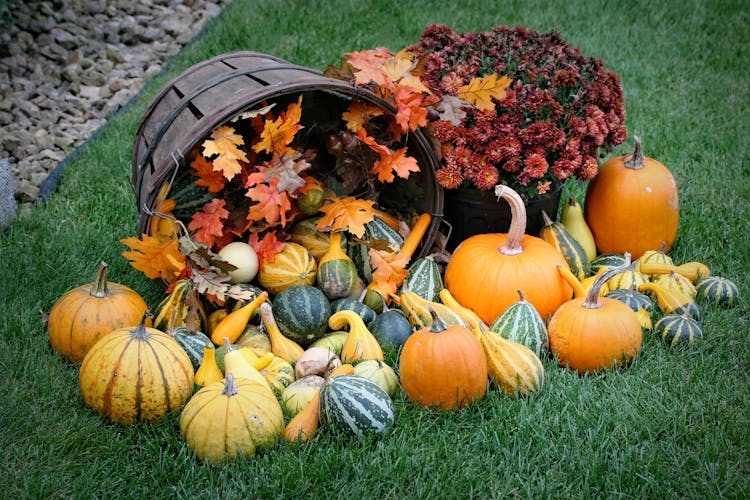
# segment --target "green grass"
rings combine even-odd
[[[748,306],[750,255],[747,245],[750,191],[749,13],[740,0],[668,2],[472,1],[454,2],[236,0],[198,41],[177,57],[166,73],[153,80],[135,104],[113,118],[107,127],[67,168],[57,192],[44,204],[17,219],[0,241],[0,376],[6,397],[0,407],[0,448],[4,465],[0,488],[4,497],[335,497],[694,497],[747,498],[750,493],[750,387],[750,314]],[[306,446],[281,444],[268,453],[216,468],[198,463],[180,438],[177,415],[157,425],[124,427],[104,422],[82,405],[77,384],[77,368],[62,361],[49,347],[42,317],[64,291],[90,280],[101,258],[110,264],[110,279],[133,286],[154,306],[162,291],[126,264],[119,239],[136,234],[136,212],[130,180],[130,159],[137,123],[151,98],[167,80],[198,61],[230,50],[257,50],[321,70],[348,51],[384,46],[395,50],[414,41],[430,22],[444,22],[459,31],[488,29],[492,24],[522,24],[540,31],[555,29],[589,56],[601,57],[620,76],[625,90],[629,132],[642,135],[646,154],[664,162],[675,174],[681,193],[681,228],[672,253],[676,261],[700,260],[738,284],[743,298],[732,310],[704,306],[704,341],[693,348],[670,350],[649,336],[638,359],[628,368],[582,378],[547,361],[547,384],[541,395],[515,401],[493,389],[483,401],[462,412],[438,413],[418,409],[397,396],[397,426],[382,439],[346,440],[324,432]],[[585,186],[572,185],[568,189],[581,194]]]

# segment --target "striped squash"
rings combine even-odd
[[[157,312],[156,317],[153,322],[153,327],[164,332],[169,328],[185,325],[190,309],[188,302],[188,296],[193,289],[193,285],[189,279],[185,278],[179,280],[174,283],[172,290],[162,301],[157,307]],[[207,324],[207,315],[202,302],[198,299],[196,310],[199,322],[199,330],[205,331]]]
[[[548,351],[548,339],[546,327],[543,320],[533,305],[524,298],[522,291],[518,290],[520,300],[507,308],[490,326],[490,331],[496,333],[509,340],[524,345],[533,351],[536,356],[540,356]]]
[[[426,300],[435,302],[439,301],[439,293],[444,287],[440,269],[432,256],[419,258],[408,267],[408,273],[402,285],[401,291],[410,291],[417,294]]]
[[[646,275],[632,269],[630,269],[617,274],[607,281],[606,285],[609,291],[620,289],[628,289],[634,286],[637,287],[649,281]]]
[[[702,336],[702,330],[699,323],[687,314],[668,314],[661,318],[654,327],[655,331],[669,347],[674,347],[680,345],[693,344],[701,340]]]
[[[369,250],[371,245],[378,248],[385,246],[393,252],[398,252],[401,248],[404,242],[403,238],[399,233],[386,223],[380,217],[376,217],[365,225],[365,234],[363,240],[368,243],[362,243],[351,246],[349,252],[360,276],[368,282],[372,282],[372,268],[370,263]]]
[[[296,243],[286,242],[282,251],[276,254],[273,261],[264,261],[258,275],[258,283],[271,294],[276,295],[287,288],[296,285],[311,285],[315,282],[317,267],[316,261],[304,247]]]
[[[295,223],[290,232],[290,240],[306,248],[312,257],[317,261],[321,259],[329,249],[330,241],[330,233],[318,231],[316,227],[319,217],[307,219]],[[341,245],[344,250],[347,248],[346,243],[346,239],[342,237]]]
[[[739,292],[735,283],[728,279],[717,276],[710,276],[700,279],[696,287],[697,299],[702,302],[715,302],[721,305],[730,306],[734,304],[739,298]]]
[[[365,323],[371,323],[378,315],[368,306],[362,302],[348,298],[340,298],[331,302],[331,314],[344,310],[350,310],[355,312],[360,315],[360,316]]]
[[[697,295],[697,290],[692,281],[677,272],[672,271],[667,274],[658,275],[652,279],[652,282],[668,288],[675,289],[688,295],[695,299]]]
[[[172,329],[167,332],[184,350],[190,359],[194,370],[198,369],[203,359],[204,347],[214,345],[210,338],[201,332],[188,333],[186,326],[180,326]]]
[[[609,267],[617,267],[621,266],[625,263],[625,259],[624,255],[615,253],[605,253],[599,255],[590,261],[591,267],[591,273],[594,274],[598,273],[602,268]]]
[[[591,265],[585,251],[582,247],[568,231],[562,223],[558,222],[553,222],[543,210],[542,213],[544,224],[540,232],[540,238],[550,244],[564,257],[570,268],[572,273],[580,280],[582,280],[591,274]]]
[[[383,433],[396,421],[392,402],[386,391],[374,382],[357,375],[341,375],[327,380],[320,390],[320,419],[322,424],[337,432],[342,432],[360,436],[375,433]]]
[[[341,249],[340,244],[342,240],[342,233],[338,231],[330,234],[330,243],[328,252],[321,258],[318,264],[317,277],[317,285],[325,294],[330,300],[349,296],[355,288],[358,280],[356,267],[350,257]]]
[[[635,269],[636,271],[643,272],[640,267],[644,264],[657,264],[668,265],[670,266],[674,264],[672,259],[665,253],[666,243],[663,243],[659,250],[647,250],[642,256],[637,259]],[[648,277],[652,279],[652,276]]]
[[[613,298],[622,302],[629,306],[634,312],[638,312],[641,309],[645,309],[650,312],[653,311],[653,302],[649,296],[640,292],[636,288],[635,283],[633,283],[630,288],[626,289],[621,288],[610,291],[604,296],[611,298]]]
[[[324,293],[317,288],[307,285],[295,285],[284,290],[273,299],[273,311],[277,325],[285,336],[303,346],[308,345],[323,336],[327,331],[328,319],[331,315],[330,304]]]

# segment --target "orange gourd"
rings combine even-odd
[[[581,373],[592,372],[629,362],[639,353],[642,343],[642,332],[639,320],[635,313],[630,307],[616,299],[598,296],[601,286],[614,275],[628,268],[631,259],[626,253],[626,265],[610,269],[600,275],[588,291],[586,298],[576,298],[562,305],[554,314],[548,325],[548,333],[550,350],[560,366],[566,366]]]
[[[86,354],[101,337],[117,329],[137,325],[148,308],[147,304],[139,294],[127,286],[107,281],[107,264],[102,261],[93,283],[80,286],[65,293],[52,307],[47,322],[50,344],[53,349],[68,360],[80,364]]]
[[[447,325],[432,311],[432,326],[421,329],[409,336],[402,349],[399,360],[399,373],[402,386],[409,400],[421,406],[436,407],[449,410],[465,407],[473,401],[482,399],[485,395],[488,381],[487,361],[482,346],[470,329],[459,325]]]
[[[456,249],[445,271],[445,286],[460,304],[472,310],[486,323],[490,324],[512,304],[517,302],[519,288],[530,303],[534,305],[543,319],[552,315],[558,307],[572,296],[572,289],[558,272],[557,265],[569,267],[562,255],[550,244],[537,237],[524,234],[526,223],[526,213],[523,201],[515,191],[506,186],[498,185],[495,192],[510,204],[512,217],[509,233],[479,234],[466,239]]]
[[[635,260],[647,251],[664,246],[667,252],[676,237],[679,220],[679,198],[677,185],[670,171],[662,163],[643,155],[640,139],[635,137],[635,150],[632,154],[615,157],[604,163],[588,186],[585,201],[585,219],[593,234],[599,253],[620,253],[629,252]]]

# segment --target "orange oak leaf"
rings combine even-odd
[[[359,199],[354,197],[347,197],[343,198],[334,198],[332,203],[323,205],[320,210],[325,214],[318,221],[316,225],[317,230],[326,231],[346,230],[359,238],[363,238],[365,233],[365,225],[374,219],[374,202],[370,200]]]
[[[411,172],[418,172],[420,168],[415,158],[406,155],[407,148],[402,148],[394,152],[387,147],[376,142],[375,139],[367,135],[364,129],[360,129],[357,134],[357,137],[380,155],[380,159],[374,162],[370,172],[377,175],[378,182],[392,182],[397,174],[400,178],[408,178]]]
[[[403,132],[416,130],[418,127],[427,125],[427,111],[426,107],[422,106],[423,99],[423,95],[414,91],[408,87],[403,87],[399,86],[394,89],[394,99],[396,100],[398,109],[396,116],[396,120]]]
[[[349,58],[348,62],[358,71],[355,74],[355,83],[363,85],[373,82],[378,85],[386,85],[390,80],[383,70],[383,64],[393,56],[387,48],[381,47],[379,48],[346,53]]]
[[[264,220],[270,225],[276,225],[280,223],[282,226],[286,225],[287,217],[287,212],[291,210],[292,204],[287,192],[278,190],[277,185],[278,181],[275,179],[268,184],[260,183],[251,188],[247,191],[245,196],[257,202],[249,208],[247,219],[254,221],[260,221]]]
[[[206,187],[209,192],[214,193],[221,191],[224,188],[226,179],[222,171],[218,171],[214,170],[213,163],[208,161],[202,156],[197,156],[193,162],[189,165],[194,169],[193,175],[199,178],[195,182],[196,185]]]
[[[261,134],[261,140],[253,146],[253,150],[257,152],[264,151],[268,153],[282,154],[287,150],[290,143],[292,142],[297,131],[304,127],[298,124],[301,117],[302,94],[298,99],[297,103],[291,103],[287,108],[286,112],[281,112],[276,120],[266,119],[263,130]]]
[[[486,111],[494,111],[495,105],[491,98],[502,99],[506,96],[505,90],[512,82],[509,77],[504,76],[499,79],[496,73],[482,77],[478,77],[474,78],[466,85],[460,88],[458,92],[458,96],[465,101],[476,106],[479,110]]]
[[[152,237],[142,233],[141,238],[131,237],[119,241],[131,249],[121,254],[129,261],[134,268],[142,272],[150,279],[163,279],[169,283],[173,283],[181,274],[186,266],[185,257],[180,253],[178,238],[160,238]]]
[[[222,221],[228,217],[229,213],[224,207],[226,203],[224,199],[214,198],[203,206],[201,210],[193,214],[187,229],[195,232],[193,236],[195,240],[205,245],[210,248],[214,245],[216,238],[220,238],[223,234],[224,230],[224,225]]]
[[[248,243],[255,251],[259,260],[259,265],[262,270],[265,263],[274,261],[276,254],[280,253],[284,248],[284,242],[278,240],[276,233],[272,231],[265,234],[261,240],[256,232],[250,236]]]
[[[212,140],[207,140],[203,142],[203,156],[210,158],[217,155],[213,160],[213,169],[221,172],[227,180],[231,180],[235,175],[241,172],[241,166],[240,161],[248,162],[248,160],[244,152],[237,147],[245,144],[241,135],[235,134],[235,129],[228,126],[220,126],[212,132],[211,136]]]
[[[407,266],[410,259],[409,255],[370,248],[369,253],[371,265],[374,268],[372,282],[376,284],[376,288],[390,296],[395,293],[408,274]]]
[[[383,115],[384,111],[381,107],[372,104],[361,102],[354,102],[349,106],[348,110],[343,113],[342,116],[346,123],[347,129],[355,133],[360,129],[364,128],[364,124],[368,122],[373,117]]]

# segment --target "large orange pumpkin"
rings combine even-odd
[[[594,281],[585,298],[576,298],[562,305],[555,313],[548,325],[548,333],[550,350],[560,366],[572,368],[580,373],[592,372],[630,362],[639,353],[642,343],[642,334],[641,325],[635,312],[627,305],[616,299],[599,296],[601,286],[613,276],[627,269],[631,261],[627,254],[626,265],[607,270]]]
[[[572,297],[572,289],[562,278],[557,269],[558,265],[569,267],[563,256],[550,244],[537,237],[524,234],[526,223],[526,213],[523,201],[514,190],[506,186],[499,185],[496,189],[497,196],[503,198],[510,204],[512,219],[508,234],[496,233],[475,235],[464,240],[454,252],[445,272],[445,286],[460,304],[474,311],[486,323],[490,324],[512,304],[518,301],[518,289],[533,304],[541,316],[546,319],[563,303]]]
[[[632,154],[615,157],[604,163],[588,186],[585,201],[585,219],[593,234],[599,253],[630,253],[635,260],[648,250],[653,250],[665,246],[666,253],[676,237],[679,220],[679,198],[677,185],[670,171],[659,161],[644,156],[639,138],[635,137],[635,150]]]
[[[111,332],[115,329],[137,325],[141,318],[148,308],[147,304],[139,294],[127,286],[107,281],[107,263],[101,262],[94,282],[72,289],[59,298],[50,311],[47,323],[51,347],[65,358],[78,364],[100,337]]]
[[[421,329],[409,336],[402,349],[399,361],[399,373],[402,386],[409,400],[422,406],[449,409],[463,408],[475,400],[480,400],[485,396],[488,379],[487,362],[481,343],[470,330],[460,325],[447,325],[431,310],[433,322],[431,326]]]

